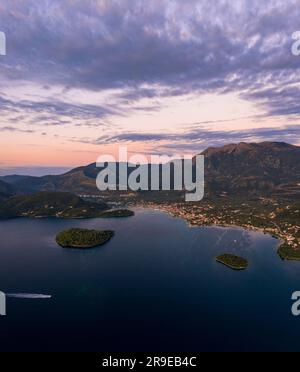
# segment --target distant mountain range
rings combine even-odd
[[[286,196],[300,196],[300,147],[285,143],[271,142],[247,143],[232,144],[217,148],[210,147],[201,154],[205,156],[206,195],[211,196],[226,194],[233,196],[237,195],[278,194]],[[0,198],[5,198],[13,194],[29,194],[42,191],[69,192],[76,194],[94,195],[101,193],[97,190],[95,180],[100,170],[94,163],[87,166],[76,168],[62,175],[38,177],[22,176],[10,176],[0,177]]]

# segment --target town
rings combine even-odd
[[[252,230],[259,230],[276,238],[282,241],[278,249],[278,253],[282,259],[293,260],[300,260],[300,202],[288,202],[284,200],[262,197],[248,201],[228,198],[222,198],[211,200],[204,199],[201,203],[191,203],[177,202],[179,203],[163,202],[158,203],[150,201],[136,203],[145,207],[155,208],[167,212],[173,216],[185,219],[191,227],[196,226],[209,226],[214,225],[226,227],[231,226],[241,227]]]

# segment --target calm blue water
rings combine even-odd
[[[277,241],[262,234],[236,229],[206,228],[189,228],[183,220],[175,219],[164,213],[150,210],[137,210],[135,217],[127,219],[62,220],[48,219],[39,220],[21,219],[0,222],[0,290],[6,292],[46,293],[54,297],[50,300],[8,299],[7,309],[8,315],[0,318],[0,350],[75,351],[165,351],[245,350],[300,350],[300,319],[291,315],[291,293],[300,289],[300,263],[282,262],[276,254]],[[103,247],[87,251],[61,249],[54,241],[55,235],[64,228],[78,227],[116,230],[116,237]],[[250,269],[243,272],[235,272],[215,262],[213,257],[224,252],[236,253],[250,259]]]

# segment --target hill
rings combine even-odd
[[[252,195],[275,195],[296,197],[300,195],[299,189],[300,181],[300,147],[278,142],[265,142],[261,143],[246,143],[232,144],[217,148],[210,147],[202,153],[205,157],[206,196],[216,196],[227,194],[232,196],[241,195],[247,196]],[[62,175],[56,176],[34,177],[20,177],[10,178],[10,182],[19,193],[32,193],[40,191],[66,191],[81,195],[88,195],[99,194],[95,180],[100,170],[94,163],[87,166],[76,168]],[[137,193],[141,197],[150,197],[144,193]],[[155,192],[152,197],[157,197]]]
[[[13,196],[14,192],[13,186],[12,186],[5,182],[0,180],[0,201],[2,202],[8,198],[12,196]]]
[[[0,209],[0,217],[4,218],[9,217],[48,217],[73,218],[85,218],[100,217],[102,212],[108,209],[106,204],[101,202],[95,203],[87,202],[76,196],[69,193],[53,192],[41,192],[36,194],[28,196],[19,196],[13,197],[4,202]]]
[[[206,180],[207,188],[210,193],[220,193],[225,192],[232,195],[239,194],[264,194],[299,195],[300,177],[300,147],[291,145],[285,143],[267,142],[256,144],[257,143],[250,144],[244,143],[227,145],[220,148],[209,148],[201,154],[205,155]]]

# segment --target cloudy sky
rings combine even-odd
[[[207,147],[243,141],[284,141],[300,145],[300,57],[292,54],[292,34],[300,29],[299,0],[152,0],[0,0],[0,31],[5,32],[7,40],[7,56],[0,56],[0,167],[3,172],[36,168],[35,172],[47,173],[50,166],[58,170],[94,162],[100,154],[116,153],[119,145],[128,145],[129,151],[150,154],[195,154]]]

